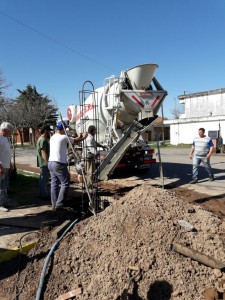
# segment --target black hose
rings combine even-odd
[[[38,289],[36,295],[36,300],[40,300],[41,298],[42,290],[44,282],[45,276],[45,275],[47,268],[49,260],[55,249],[58,244],[72,227],[77,223],[79,219],[77,219],[71,223],[66,229],[63,233],[60,238],[58,238],[51,248],[49,253],[46,258],[44,265],[39,283]]]

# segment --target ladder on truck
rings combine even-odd
[[[88,120],[92,122],[92,123],[96,128],[97,133],[95,137],[96,142],[98,142],[99,123],[98,112],[98,103],[97,99],[98,95],[96,91],[95,90],[93,83],[90,81],[85,81],[83,84],[82,89],[79,93],[80,101],[80,108],[81,116],[80,120],[81,128],[81,132],[87,132],[88,130],[87,120],[85,114],[86,109],[89,104],[90,103],[86,104],[85,100],[90,96],[92,97],[92,105],[93,107],[92,112],[89,116]],[[97,179],[95,184],[95,188],[94,190],[93,188],[93,184],[89,184],[92,186],[88,186],[87,179],[87,174],[85,174],[84,167],[82,167],[82,175],[83,179],[82,188],[82,213],[86,214],[85,213],[85,202],[86,204],[85,198],[87,192],[89,203],[88,201],[89,206],[88,208],[95,216],[98,210],[98,181]],[[86,89],[87,84],[91,85],[91,89]],[[98,173],[98,172],[95,172],[95,175],[98,180]],[[82,146],[84,150],[84,141],[82,145]],[[84,161],[84,166],[85,164],[85,159]],[[91,193],[91,189],[93,189],[92,192]]]
[[[145,126],[144,126],[138,122],[139,121],[134,120],[124,133],[120,140],[112,147],[109,153],[105,159],[102,162],[96,171],[100,180],[107,180],[109,175],[113,172],[115,168],[118,163],[122,158],[124,154],[131,144],[137,140],[142,132],[145,130]]]

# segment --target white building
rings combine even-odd
[[[221,136],[225,145],[225,88],[215,90],[197,93],[190,94],[186,94],[178,97],[180,103],[184,105],[184,114],[180,115],[179,119],[168,120],[164,121],[164,124],[170,125],[170,142],[172,145],[183,144],[192,144],[193,140],[198,134],[198,129],[202,127],[206,130],[206,135],[212,136]]]

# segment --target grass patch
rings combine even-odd
[[[192,144],[185,144],[171,145],[170,143],[166,142],[165,143],[160,145],[160,148],[168,148],[183,149],[190,149]],[[158,148],[157,147],[157,142],[152,142],[154,143],[149,144],[150,147],[154,149]],[[161,140],[160,142],[162,142]]]
[[[17,173],[16,178],[12,180],[10,186],[14,189],[18,190],[23,189],[29,189],[35,187],[37,187],[39,180],[39,175],[19,170],[17,170]]]
[[[21,144],[16,144],[14,145],[15,149],[36,149],[36,146],[34,145],[28,144],[24,144],[22,147]]]
[[[181,149],[186,148],[184,149],[189,148],[187,149],[191,148],[191,144],[182,144],[174,145],[168,144],[167,146],[167,144],[160,147],[169,148],[174,148]]]
[[[17,169],[17,174],[15,178],[11,180],[10,181],[10,191],[14,191],[9,194],[10,199],[16,204],[23,205],[31,205],[37,201],[38,192],[39,188],[39,176],[40,175],[31,173],[18,170]]]

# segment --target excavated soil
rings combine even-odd
[[[81,288],[82,293],[74,299],[99,300],[146,299],[157,300],[178,299],[182,300],[203,299],[222,299],[225,288],[225,274],[221,270],[212,268],[180,254],[172,250],[172,244],[180,243],[189,248],[196,250],[217,260],[225,262],[224,243],[225,228],[224,215],[224,199],[218,199],[178,188],[164,190],[158,187],[154,187],[147,182],[135,184],[125,180],[112,180],[102,185],[101,189],[108,190],[110,195],[114,195],[112,203],[103,211],[96,216],[92,216],[83,220],[76,224],[55,249],[48,266],[42,291],[42,300],[55,300],[61,295],[74,289]],[[45,259],[55,241],[53,237],[51,227],[45,227],[41,232],[35,248],[19,261],[18,259],[2,265],[0,270],[4,276],[0,283],[0,298],[6,300],[18,299],[22,300],[35,299]],[[179,220],[185,220],[192,224],[196,230],[188,231],[179,224]],[[221,204],[215,205],[210,204],[219,200]]]

